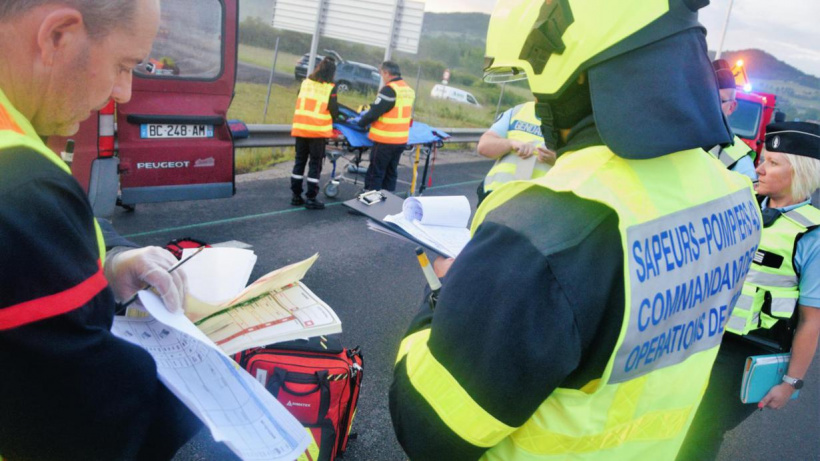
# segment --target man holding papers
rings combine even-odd
[[[701,399],[722,335],[708,322],[741,291],[740,282],[719,287],[707,297],[686,295],[686,306],[666,304],[667,292],[703,285],[704,273],[734,266],[741,279],[760,239],[760,219],[749,180],[726,170],[698,146],[730,142],[730,132],[724,124],[702,27],[697,23],[698,2],[679,0],[577,1],[498,0],[487,34],[486,78],[496,81],[525,75],[534,94],[546,146],[559,155],[554,167],[538,180],[507,182],[489,195],[472,219],[472,238],[448,270],[433,312],[425,304],[400,344],[390,396],[391,415],[398,440],[411,459],[572,460],[674,460]],[[711,225],[711,217],[731,215],[737,225],[731,236]]]
[[[182,294],[167,271],[176,260],[165,250],[154,248],[124,252],[106,260],[101,228],[96,224],[88,198],[65,164],[40,138],[54,134],[68,136],[76,132],[80,122],[112,98],[120,104],[130,100],[132,69],[149,55],[161,14],[158,0],[40,0],[0,2],[0,89],[0,283],[0,458],[15,460],[168,460],[202,425],[158,379],[155,362],[146,351],[115,337],[110,330],[115,310],[115,295],[124,300],[146,282],[159,289],[168,309],[181,309]]]

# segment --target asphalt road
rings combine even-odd
[[[212,243],[238,239],[251,245],[259,257],[251,280],[279,267],[304,259],[318,251],[320,257],[303,281],[335,310],[343,322],[343,342],[348,346],[360,345],[364,351],[365,373],[359,408],[353,429],[358,435],[345,455],[346,460],[401,460],[406,458],[393,435],[388,408],[388,393],[396,351],[405,329],[419,306],[425,282],[417,263],[411,244],[368,231],[363,217],[348,213],[340,201],[350,198],[361,185],[343,183],[338,200],[325,199],[328,206],[325,211],[310,211],[289,206],[290,192],[287,176],[291,164],[284,164],[268,172],[239,177],[236,197],[221,200],[138,205],[134,213],[118,209],[113,218],[114,224],[122,234],[143,245],[163,245],[173,238],[192,237]],[[757,412],[728,434],[720,452],[718,460],[820,460],[820,369],[820,357],[816,356],[799,399],[782,410]],[[475,188],[491,164],[470,153],[443,153],[433,173],[433,184],[425,195],[466,195],[475,206]],[[177,454],[175,461],[236,459],[223,445],[214,443],[207,431],[203,431]],[[409,159],[405,155],[400,172],[400,181],[410,181]],[[323,182],[331,170],[326,163]],[[399,185],[399,191],[408,189],[406,182]]]

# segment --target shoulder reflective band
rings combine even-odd
[[[82,282],[64,291],[0,309],[0,331],[14,328],[69,312],[83,306],[107,286],[107,281],[104,276],[101,263],[98,259],[98,271]]]
[[[516,429],[501,422],[488,413],[471,398],[458,382],[432,355],[427,347],[430,331],[426,329],[409,336],[403,340],[399,355],[399,361],[406,353],[406,365],[408,377],[413,386],[431,406],[447,426],[468,443],[481,447],[493,447]]]

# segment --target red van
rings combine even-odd
[[[160,27],[149,58],[134,71],[132,98],[129,103],[118,105],[113,103],[82,124],[78,133],[70,138],[75,142],[72,172],[88,193],[97,216],[111,215],[118,198],[123,206],[132,207],[139,203],[231,197],[235,193],[234,172],[234,147],[226,116],[233,96],[237,64],[238,0],[175,0],[163,3]],[[48,145],[58,153],[65,150],[68,138],[51,137]]]

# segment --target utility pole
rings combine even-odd
[[[715,59],[720,59],[728,26],[732,8],[734,0],[729,0],[729,5],[724,23],[720,41],[717,49]]]

